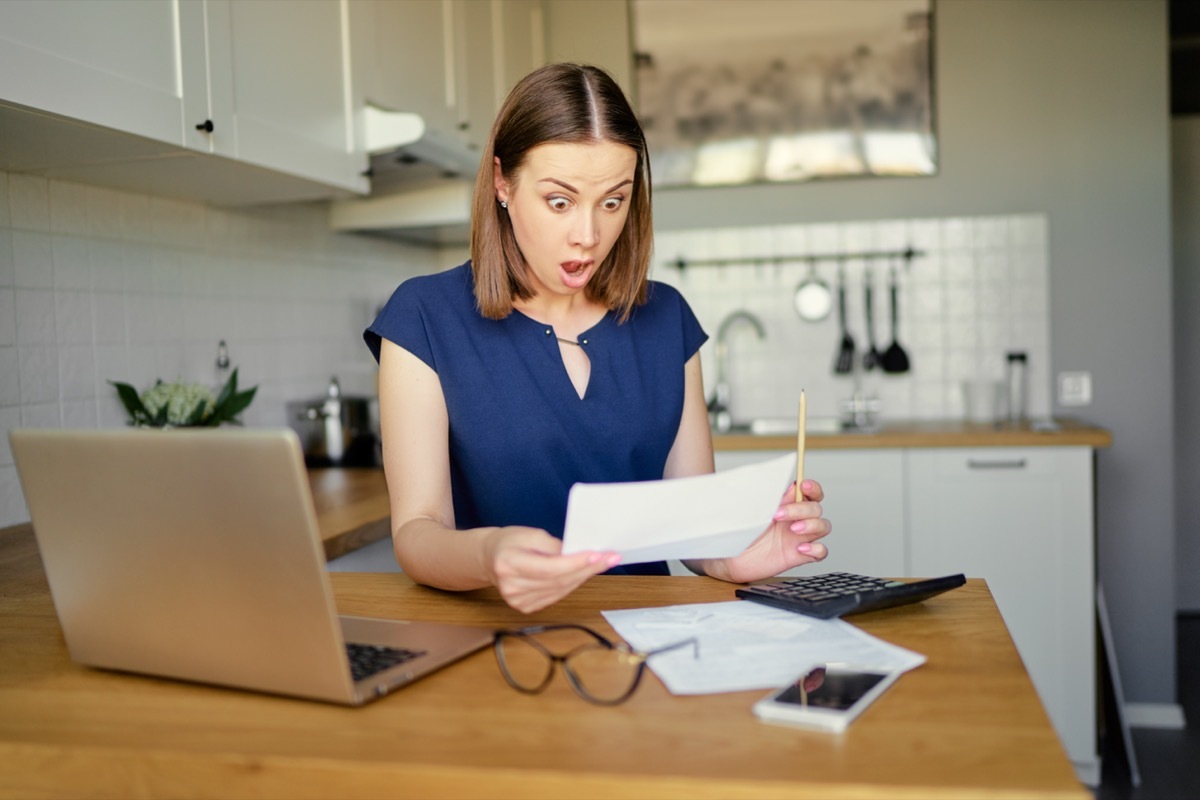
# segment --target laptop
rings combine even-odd
[[[492,643],[493,631],[484,627],[337,615],[299,439],[291,429],[65,430],[13,429],[10,440],[56,610],[72,660],[85,665],[349,705],[363,705]]]

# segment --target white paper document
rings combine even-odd
[[[655,656],[647,663],[673,694],[688,695],[777,688],[818,666],[833,663],[891,671],[908,671],[925,662],[925,656],[887,643],[839,619],[822,620],[744,600],[682,605],[657,608],[604,611],[603,616],[634,649],[648,651],[694,637],[698,640],[698,657],[689,646]]]
[[[767,528],[786,490],[795,477],[796,453],[790,454],[712,474],[666,480],[599,484],[576,483],[570,491],[563,540],[563,553],[612,550],[622,554],[622,565],[670,559],[716,558],[737,556]]]

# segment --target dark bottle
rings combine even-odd
[[[1027,354],[1023,351],[1016,351],[1007,353],[1007,416],[1009,421],[1016,422],[1025,419],[1027,412],[1028,386],[1027,373]]]

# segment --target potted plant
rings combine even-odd
[[[151,387],[140,394],[130,384],[110,381],[129,415],[129,424],[138,427],[167,428],[198,427],[215,427],[226,423],[241,425],[238,415],[251,404],[258,386],[242,391],[237,390],[238,372],[235,368],[217,397],[207,386],[179,381],[168,383],[159,380]]]

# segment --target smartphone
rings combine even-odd
[[[763,721],[841,733],[868,706],[897,680],[901,673],[829,664],[815,668],[755,703],[752,710]]]

